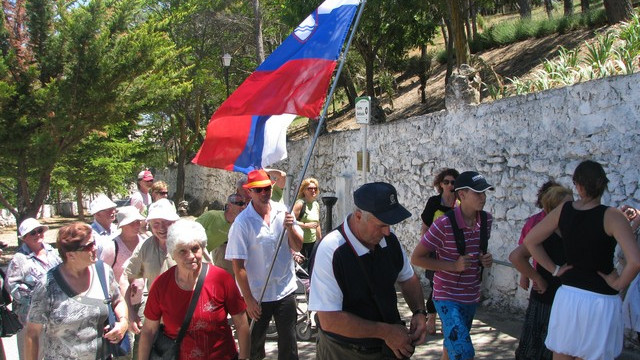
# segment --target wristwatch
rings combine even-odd
[[[414,311],[413,312],[413,316],[418,315],[416,314],[421,314],[425,316],[428,316],[428,312],[424,309],[418,309]]]

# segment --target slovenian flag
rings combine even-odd
[[[360,0],[326,0],[294,30],[292,34],[256,69],[220,107],[213,115],[208,125],[205,140],[193,161],[198,165],[247,173],[255,168],[263,168],[286,157],[286,132],[288,126],[297,115],[315,119],[320,115],[337,61]]]

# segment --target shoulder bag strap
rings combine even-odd
[[[108,319],[111,329],[115,324],[115,314],[111,305],[111,299],[109,295],[106,283],[106,268],[104,262],[101,260],[97,260],[95,266],[97,275],[99,279],[105,298],[105,302],[108,306]]]
[[[481,221],[480,228],[480,247],[482,254],[486,254],[488,249],[488,228],[487,213],[484,211],[480,211],[480,217]]]
[[[455,240],[457,249],[460,255],[465,255],[466,251],[466,246],[465,242],[464,233],[460,228],[457,223],[454,209],[449,211],[444,214],[449,218],[454,235]]]
[[[186,334],[188,328],[196,306],[198,300],[200,295],[207,272],[208,264],[202,261],[202,266],[201,271],[198,278],[196,286],[192,295],[191,300],[182,325],[175,341],[179,345]]]

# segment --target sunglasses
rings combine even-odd
[[[318,187],[307,187],[306,190],[315,191],[319,190],[316,188]]]
[[[256,188],[252,188],[251,190],[256,193],[260,193],[264,191],[269,192],[272,190],[272,186],[268,186],[266,187]]]
[[[44,233],[45,229],[43,227],[39,227],[39,228],[33,230],[28,233],[29,235],[34,236],[37,234],[39,235],[40,234]]]
[[[238,206],[245,206],[247,203],[240,201],[236,202],[231,202],[231,204]]]
[[[447,185],[454,185],[455,180],[444,180],[443,179],[442,184]]]
[[[93,240],[92,241],[88,243],[83,245],[80,245],[74,250],[71,251],[91,251],[96,246],[96,242],[97,241]]]
[[[166,196],[168,195],[168,191],[159,191],[161,192],[156,192],[161,195]]]

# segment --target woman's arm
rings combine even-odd
[[[542,221],[532,228],[526,236],[523,242],[529,252],[537,262],[540,265],[555,276],[559,276],[571,268],[571,266],[559,264],[555,264],[544,249],[542,244],[558,227],[559,219],[563,206],[564,205],[559,205],[545,217]]]
[[[126,334],[129,326],[128,312],[127,303],[123,301],[122,296],[118,296],[117,300],[114,303],[114,312],[116,317],[116,321],[113,329],[109,329],[108,326],[105,328],[105,332],[104,337],[109,341],[114,344],[119,343]]]
[[[250,329],[248,324],[246,311],[241,311],[243,312],[231,316],[233,322],[235,326],[237,335],[239,351],[238,359],[248,359],[250,355]]]
[[[640,249],[639,249],[632,231],[626,218],[620,210],[613,208],[608,208],[604,216],[604,227],[607,234],[614,237],[620,246],[624,254],[626,263],[619,277],[615,269],[607,275],[599,273],[611,287],[619,291],[625,288],[633,280],[640,270]]]
[[[523,287],[523,289],[528,290],[528,279],[532,279],[538,286],[542,293],[546,290],[546,281],[542,277],[531,265],[529,261],[531,256],[527,249],[524,245],[519,245],[516,249],[511,252],[509,256],[509,260],[520,273],[522,277],[527,279],[527,287]]]
[[[152,345],[155,338],[156,334],[159,330],[160,326],[160,321],[156,321],[148,319],[145,319],[144,327],[142,329],[140,338],[140,342],[138,348],[138,360],[148,360],[150,355]]]
[[[43,325],[35,323],[27,322],[25,339],[24,342],[24,352],[26,360],[38,360],[39,344],[39,340],[43,329]]]

